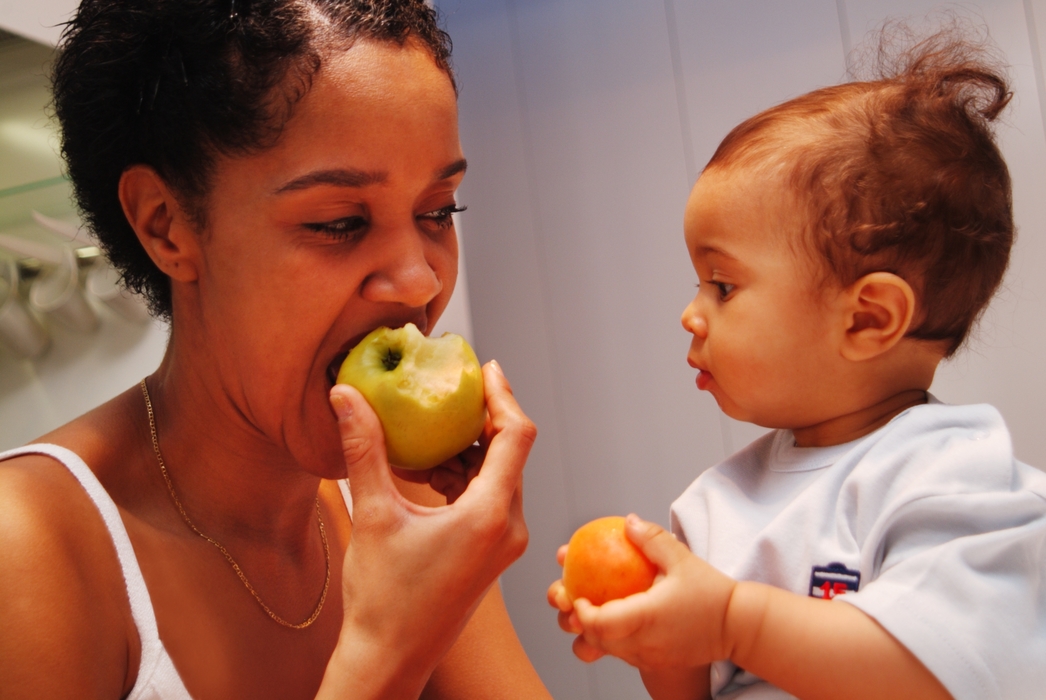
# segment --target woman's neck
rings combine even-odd
[[[200,530],[218,539],[256,540],[271,544],[282,542],[294,550],[302,546],[301,534],[315,531],[315,504],[320,478],[301,469],[287,451],[256,428],[217,379],[182,366],[173,343],[159,369],[147,379],[147,384],[154,413],[159,450],[178,498],[191,518]],[[143,396],[141,414],[143,422],[148,419]]]

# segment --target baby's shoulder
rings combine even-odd
[[[886,500],[913,501],[937,497],[953,504],[954,509],[980,509],[979,504],[1013,504],[1015,499],[1025,499],[1036,512],[1046,516],[1046,473],[1019,461],[1015,456],[1010,433],[1000,412],[989,404],[953,405],[932,401],[927,404],[909,409],[866,438],[841,461],[848,483],[847,490],[855,494],[879,491]]]
[[[1000,412],[989,404],[953,405],[932,401],[903,412],[886,425],[860,441],[844,461],[852,463],[855,476],[872,474],[882,479],[894,479],[900,482],[944,480],[954,484],[966,483],[972,489],[1012,488],[1015,474],[1024,472],[1029,468],[1015,460],[1010,433]]]

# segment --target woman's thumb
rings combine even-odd
[[[670,533],[660,526],[654,523],[642,520],[636,514],[629,514],[626,519],[625,531],[628,539],[640,549],[646,557],[663,571],[667,571],[678,561],[690,554],[689,550]]]
[[[329,397],[331,406],[337,418],[347,475],[355,504],[372,491],[395,490],[388,464],[383,430],[380,421],[364,397],[354,387],[340,384],[332,388]]]

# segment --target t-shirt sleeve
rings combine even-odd
[[[1042,700],[1046,691],[1046,474],[1014,461],[1007,441],[997,456],[986,432],[977,430],[964,438],[962,434],[909,454],[912,469],[899,471],[866,543],[876,564],[874,574],[857,592],[838,598],[870,615],[919,659],[958,700],[1001,698],[1007,700]]]

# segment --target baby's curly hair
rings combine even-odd
[[[362,38],[401,45],[410,40],[419,41],[452,80],[450,37],[438,26],[436,12],[422,0],[84,0],[64,30],[52,76],[54,110],[61,127],[62,147],[77,206],[129,288],[144,295],[154,315],[171,319],[170,280],[152,263],[127,221],[117,195],[121,174],[132,164],[149,164],[166,180],[199,226],[206,221],[206,198],[217,157],[253,153],[274,145],[298,101],[307,91],[327,52]]]
[[[902,23],[885,26],[875,52],[877,77],[816,90],[760,113],[737,126],[722,142],[705,169],[780,167],[801,206],[806,207],[810,222],[804,242],[824,264],[825,279],[846,286],[873,271],[889,271],[909,281],[917,296],[918,310],[908,337],[945,343],[947,357],[960,348],[1002,281],[1015,237],[1009,172],[995,142],[992,126],[1012,97],[1004,70],[984,35],[974,40],[969,24],[957,21],[930,37],[911,42],[911,33]],[[896,43],[907,43],[907,50],[894,51]]]

